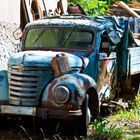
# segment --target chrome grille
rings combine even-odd
[[[38,103],[38,101],[42,86],[43,86],[45,76],[49,73],[48,68],[44,67],[28,67],[22,66],[22,70],[20,65],[16,66],[12,66],[8,68],[9,72],[8,76],[9,80],[9,103],[12,104],[17,105],[32,106],[36,106]]]

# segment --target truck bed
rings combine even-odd
[[[128,63],[129,61],[128,68],[128,72],[130,72],[130,75],[139,74],[140,72],[140,47],[134,47],[132,48],[128,48],[129,52],[129,56],[131,56],[127,59],[129,59]]]

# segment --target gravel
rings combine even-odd
[[[0,21],[0,70],[8,69],[7,68],[8,60],[10,56],[16,52],[18,52],[20,49],[20,41],[15,39],[13,35],[13,32],[20,26],[15,23],[11,23],[5,22]]]

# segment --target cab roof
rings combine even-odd
[[[110,20],[106,19],[103,17],[92,17],[80,15],[65,15],[61,16],[56,16],[52,17],[54,16],[48,18],[44,18],[42,19],[36,20],[28,24],[27,24],[26,28],[32,28],[34,26],[53,26],[51,25],[58,26],[77,26],[86,27],[97,30],[103,30],[108,26],[113,26],[113,24]]]

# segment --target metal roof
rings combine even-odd
[[[77,25],[75,26],[87,27],[92,29],[101,30],[105,29],[106,26],[111,26],[114,24],[108,20],[101,17],[91,17],[79,15],[74,15],[76,16],[72,15],[68,15],[66,16],[58,16],[46,18],[37,20],[32,22],[26,25],[28,26],[25,27],[29,28],[33,26],[53,26],[51,25],[56,26],[73,26]]]

